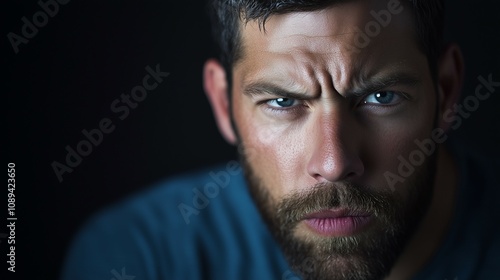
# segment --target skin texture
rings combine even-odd
[[[394,247],[395,259],[389,259],[384,274],[391,273],[386,279],[408,279],[422,267],[439,245],[452,215],[454,191],[456,184],[456,169],[449,153],[442,147],[435,156],[429,157],[411,176],[391,190],[383,174],[388,171],[398,175],[399,156],[408,159],[409,154],[417,148],[413,140],[429,138],[435,126],[448,129],[440,114],[455,103],[460,90],[463,71],[462,59],[458,48],[452,44],[445,50],[438,64],[437,85],[433,82],[426,57],[418,47],[410,12],[405,6],[401,13],[392,16],[392,21],[363,48],[355,47],[359,34],[373,18],[369,11],[379,11],[385,7],[385,1],[356,1],[336,5],[324,10],[271,16],[266,23],[264,31],[255,20],[241,25],[243,56],[233,67],[232,107],[229,103],[226,77],[223,68],[214,60],[207,61],[204,72],[205,88],[213,109],[219,129],[228,142],[239,145],[250,186],[259,207],[273,230],[273,224],[279,223],[277,211],[287,198],[310,194],[317,186],[324,185],[350,193],[349,188],[358,188],[369,193],[386,195],[393,208],[402,219],[420,221],[415,227],[408,226]],[[322,237],[299,221],[289,232],[289,236],[299,243],[307,240],[315,242],[321,247],[329,237]],[[377,220],[355,236],[381,237],[381,221]],[[374,98],[376,92],[393,92],[397,95],[388,105],[378,104]],[[291,107],[279,108],[277,98],[292,97]],[[349,263],[337,255],[336,270],[348,269]]]

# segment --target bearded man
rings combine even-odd
[[[238,147],[240,161],[168,181],[141,196],[114,207],[92,221],[76,240],[63,273],[63,279],[101,279],[113,269],[126,268],[124,272],[142,279],[298,279],[461,279],[496,279],[499,254],[498,212],[491,209],[498,183],[492,166],[457,146],[446,134],[454,127],[464,71],[463,59],[458,45],[443,43],[442,36],[444,7],[442,1],[428,0],[325,1],[319,0],[214,0],[212,4],[214,33],[220,46],[221,58],[207,61],[204,70],[204,85],[220,132],[228,142]],[[476,95],[480,99],[488,94],[486,85]],[[485,77],[484,81],[494,85],[493,77]]]

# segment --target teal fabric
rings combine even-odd
[[[158,185],[145,193],[123,202],[103,212],[90,221],[77,236],[67,257],[66,264],[62,272],[62,279],[72,280],[121,279],[135,280],[146,279],[281,279],[285,273],[290,274],[288,266],[281,253],[255,207],[246,188],[241,168],[228,169],[229,164],[172,179]],[[179,208],[182,204],[193,212],[183,215]],[[215,182],[219,191],[215,196]]]
[[[497,157],[485,158],[483,155],[471,152],[468,146],[456,141],[449,144],[452,150],[459,169],[460,182],[456,196],[455,213],[449,230],[441,246],[425,267],[416,275],[415,280],[439,279],[448,280],[481,279],[500,279],[500,214],[499,201],[500,197],[499,162]]]

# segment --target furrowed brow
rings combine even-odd
[[[358,96],[368,93],[372,93],[381,90],[394,86],[404,86],[413,87],[421,85],[421,80],[412,75],[404,73],[398,73],[384,77],[371,79],[372,80],[362,80],[359,84],[359,86],[357,86],[350,91],[351,94]]]
[[[277,96],[285,98],[296,99],[309,99],[313,97],[303,93],[292,92],[290,91],[270,83],[260,82],[255,82],[257,83],[252,83],[248,85],[243,89],[243,93],[249,97],[253,97],[261,95],[268,95]]]

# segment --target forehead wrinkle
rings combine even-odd
[[[308,93],[314,93],[315,86],[314,82],[314,74],[310,65],[312,64],[297,63],[295,58],[289,54],[277,53],[273,59],[269,61],[262,61],[262,68],[258,67],[259,71],[242,71],[243,84],[249,84],[263,82],[276,85],[293,92]],[[260,51],[262,52],[269,53],[268,51]]]
[[[338,34],[323,36],[314,36],[303,34],[294,34],[279,38],[271,43],[269,50],[273,53],[280,54],[284,53],[292,57],[292,61],[297,62],[294,67],[300,75],[297,77],[303,80],[305,78],[309,81],[315,81],[316,87],[319,87],[331,90],[331,84],[333,83],[336,92],[343,92],[354,85],[353,79],[362,79],[358,77],[363,69],[361,62],[366,55],[361,52],[353,56],[354,50],[338,37],[348,36],[359,33],[355,31]],[[323,76],[321,86],[317,81],[325,72],[329,72],[331,76],[327,81]],[[284,49],[283,45],[287,46]]]
[[[333,9],[314,12],[296,13],[272,16],[267,23],[266,31],[260,30],[255,22],[249,22],[242,33],[248,54],[256,61],[254,68],[264,70],[265,74],[257,74],[269,80],[279,78],[283,80],[292,79],[300,86],[306,88],[308,92],[313,90],[319,92],[331,87],[341,94],[348,91],[374,75],[380,66],[376,63],[393,56],[394,48],[387,48],[383,45],[385,37],[395,33],[400,33],[402,37],[408,33],[406,19],[394,16],[393,23],[375,38],[371,38],[370,45],[359,50],[355,45],[355,40],[366,22],[372,18],[363,17],[364,12],[356,14],[352,17],[340,10]],[[372,55],[382,50],[382,57]],[[272,65],[280,67],[272,70]],[[329,72],[330,77],[322,76]],[[306,22],[296,21],[303,18]],[[406,44],[398,43],[407,48]],[[329,28],[323,28],[322,23]],[[365,9],[367,14],[370,9]],[[280,61],[285,63],[279,65]]]
[[[340,54],[340,56],[346,56],[341,59],[336,59],[336,63],[330,63],[328,70],[331,76],[332,81],[332,85],[336,91],[342,95],[347,92],[357,84],[359,84],[362,80],[366,79],[366,67],[362,67],[362,59],[353,59],[346,55]]]
[[[317,75],[318,69],[322,64],[314,53],[306,50],[294,49],[289,52],[289,56],[292,61],[292,65],[294,65],[295,71],[292,71],[292,76],[299,81],[305,85],[310,90],[312,94],[318,94],[321,87],[318,83]]]
[[[335,42],[333,38],[329,36],[321,36],[322,40],[311,47],[311,44],[296,47],[292,46],[288,46],[285,50],[282,49],[276,52],[271,52],[286,58],[294,70],[290,71],[291,76],[310,88],[316,93],[320,93],[322,90],[328,92],[333,90],[338,93],[342,92],[353,85],[352,79],[357,77],[362,69],[362,64],[360,55],[353,57],[350,53],[341,50],[346,46]],[[318,48],[314,48],[319,44],[324,52],[318,52]],[[317,38],[317,36],[299,36],[306,38]]]
[[[302,48],[306,47],[309,51],[319,54],[331,54],[332,52],[339,51],[339,45],[338,43],[341,38],[339,38],[345,36],[349,36],[353,37],[360,32],[355,31],[336,34],[321,36],[316,35],[296,34],[288,35],[284,37],[276,38],[269,46],[269,50],[274,51],[280,52],[289,50],[293,49]],[[331,46],[337,46],[337,48],[332,49]],[[287,45],[284,49],[283,45]]]
[[[333,52],[321,55],[305,49],[292,49],[287,52],[272,52],[268,50],[261,50],[260,53],[264,53],[273,54],[275,57],[270,61],[265,61],[265,67],[247,80],[272,80],[268,77],[272,77],[273,82],[277,82],[287,88],[294,89],[302,88],[301,92],[306,92],[313,95],[320,95],[322,92],[342,94],[348,91],[357,84],[362,84],[363,79],[367,78],[366,68],[363,68],[362,59],[354,58],[342,52]]]
[[[322,70],[324,71],[319,71],[317,74],[318,83],[320,83],[322,96],[328,98],[333,98],[334,95],[339,93],[335,88],[334,84],[333,86],[333,81],[331,73],[326,69]]]

